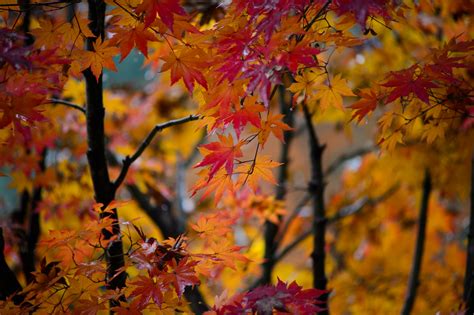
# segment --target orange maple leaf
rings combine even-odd
[[[104,67],[108,69],[113,71],[117,71],[113,58],[115,56],[119,53],[119,49],[116,47],[109,47],[109,41],[102,41],[100,38],[95,41],[93,45],[94,51],[85,51],[81,54],[81,58],[80,63],[83,70],[90,67],[93,74],[98,81]]]
[[[120,49],[121,55],[120,62],[124,60],[128,55],[133,48],[135,47],[139,49],[145,57],[148,57],[148,41],[157,41],[157,39],[153,33],[142,24],[139,24],[138,26],[131,28],[118,28],[114,31],[116,34],[111,40],[111,44],[118,44]]]
[[[279,166],[282,164],[271,160],[269,156],[257,156],[255,162],[251,165],[240,165],[236,170],[237,173],[244,173],[240,175],[239,182],[247,182],[254,191],[256,191],[258,187],[258,181],[263,180],[269,182],[276,185],[276,181],[271,170],[271,169]]]
[[[263,147],[267,140],[271,132],[276,137],[282,142],[284,143],[284,138],[283,131],[288,131],[293,129],[290,126],[283,122],[282,119],[285,115],[279,114],[274,115],[270,113],[268,116],[266,121],[262,122],[262,126],[261,131],[259,135],[259,142]]]
[[[193,91],[195,82],[199,83],[202,86],[207,90],[207,82],[204,76],[199,69],[207,68],[208,63],[204,61],[204,54],[201,50],[195,49],[187,49],[181,52],[175,51],[169,55],[161,58],[165,61],[162,67],[162,71],[170,70],[171,85],[175,83],[182,78],[187,88],[191,92]]]
[[[354,110],[351,121],[356,118],[359,122],[369,113],[375,110],[377,106],[378,102],[378,97],[376,93],[372,90],[368,88],[360,90],[358,94],[361,98],[361,99],[350,106]]]
[[[225,170],[221,169],[211,178],[209,178],[209,169],[204,169],[198,174],[201,179],[196,183],[192,189],[192,196],[194,196],[199,190],[203,189],[204,191],[201,197],[201,200],[206,198],[212,193],[214,193],[214,203],[217,204],[220,200],[225,192],[229,192],[233,193],[235,189],[234,184],[232,180],[232,174],[227,174]]]

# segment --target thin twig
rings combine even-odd
[[[363,147],[359,148],[354,151],[343,154],[333,161],[326,170],[325,172],[325,176],[329,176],[342,166],[344,163],[357,157],[359,157],[377,150],[377,146],[366,146],[368,147]]]
[[[83,107],[77,104],[64,100],[54,98],[46,100],[48,101],[46,103],[63,105],[68,107],[73,108],[80,111],[84,114],[86,114],[86,109]]]
[[[354,215],[358,213],[367,206],[373,206],[379,203],[395,193],[399,186],[400,185],[396,184],[380,195],[374,198],[363,197],[357,200],[352,204],[342,208],[339,212],[332,216],[327,219],[327,224],[332,224],[340,220],[349,216]],[[312,230],[309,229],[296,238],[282,250],[279,252],[275,258],[276,262],[280,260],[295,248],[303,241],[312,234]]]
[[[154,138],[157,133],[162,131],[167,128],[174,126],[183,124],[188,122],[193,121],[200,119],[200,115],[189,115],[189,116],[173,120],[168,121],[164,123],[155,125],[155,126],[146,137],[137,149],[135,153],[131,156],[126,156],[123,161],[122,169],[119,175],[113,184],[116,190],[121,184],[127,175],[128,170],[132,163],[136,161],[150,144]]]
[[[310,194],[306,194],[291,213],[286,220],[285,223],[279,232],[279,237],[275,241],[279,244],[285,235],[288,230],[289,227],[295,218],[299,215],[301,211],[312,198]],[[304,189],[307,190],[307,188]]]

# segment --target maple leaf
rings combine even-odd
[[[138,276],[136,280],[129,283],[136,288],[131,292],[130,297],[137,297],[138,303],[139,308],[144,308],[148,303],[148,301],[152,299],[156,305],[160,306],[163,301],[163,294],[162,292],[164,289],[159,281],[155,281],[157,279],[144,276]]]
[[[429,96],[428,91],[429,89],[438,87],[438,85],[434,83],[429,81],[428,78],[420,74],[414,80],[415,73],[418,69],[417,64],[411,67],[397,72],[392,72],[389,77],[389,80],[385,83],[381,85],[387,87],[392,87],[393,89],[390,93],[386,101],[386,103],[392,102],[398,98],[408,96],[413,93],[421,100],[429,105]]]
[[[391,19],[388,13],[389,7],[389,1],[381,0],[336,0],[332,2],[332,8],[338,15],[349,14],[353,15],[359,25],[365,28],[366,24],[366,21],[369,16],[374,16],[376,15],[381,16],[387,20]]]
[[[295,73],[300,65],[304,65],[306,67],[314,67],[318,65],[318,61],[315,55],[320,54],[321,50],[312,47],[307,43],[303,42],[299,42],[282,55],[280,63],[281,62],[287,66],[289,70]]]
[[[359,123],[367,114],[375,110],[377,106],[379,99],[376,93],[372,89],[366,88],[359,91],[358,96],[362,98],[350,106],[354,111],[351,120],[355,119],[356,117]]]
[[[173,30],[173,26],[174,20],[173,14],[184,15],[185,13],[184,9],[180,5],[178,0],[144,0],[134,11],[138,14],[145,13],[145,27],[149,26],[155,21],[157,14],[158,14],[163,23],[169,27],[169,29]]]
[[[278,279],[278,283],[274,286],[266,286],[258,287],[246,294],[244,301],[246,301],[246,308],[258,313],[267,314],[273,313],[273,310],[287,312],[294,310],[290,313],[307,314],[315,314],[323,309],[315,304],[319,303],[317,300],[322,294],[327,293],[327,291],[315,289],[309,289],[305,290],[294,282],[288,285]]]
[[[217,261],[224,266],[228,267],[236,271],[236,261],[247,262],[251,261],[245,256],[239,252],[243,247],[232,244],[229,240],[225,238],[221,238],[215,242],[211,242],[207,249],[212,257],[212,260]]]
[[[207,109],[218,108],[217,112],[219,116],[225,116],[230,114],[232,106],[232,104],[240,104],[240,99],[245,93],[243,86],[244,86],[244,81],[235,81],[230,83],[226,80],[218,85],[209,89],[207,94],[209,100],[204,108]],[[246,102],[248,103],[252,100],[256,100],[256,97],[248,97],[249,101],[246,97]]]
[[[104,67],[110,70],[115,71],[117,70],[114,62],[113,57],[119,53],[119,49],[116,47],[109,47],[109,41],[102,41],[99,37],[93,44],[94,51],[84,51],[81,55],[81,59],[80,61],[82,69],[90,67],[93,74],[98,81],[100,75],[102,74],[102,70]]]
[[[194,88],[194,82],[197,82],[207,90],[207,81],[202,73],[199,69],[205,68],[208,64],[204,60],[204,54],[201,50],[187,49],[180,51],[175,51],[168,55],[162,58],[165,62],[162,67],[162,72],[170,70],[171,85],[175,83],[180,79],[183,79],[185,85],[190,92],[192,92]]]
[[[234,144],[232,135],[229,134],[227,137],[224,135],[218,135],[220,141],[207,144],[200,147],[200,152],[204,155],[204,159],[193,167],[201,167],[205,166],[210,165],[209,178],[210,180],[218,170],[223,166],[229,175],[233,173],[234,163],[234,159],[243,156],[243,155],[240,149],[244,142],[238,142],[235,146]]]
[[[320,106],[322,110],[324,110],[331,106],[344,110],[342,96],[355,96],[351,89],[347,86],[347,82],[338,74],[330,80],[330,85],[323,84],[319,84],[314,87],[318,92],[314,95],[314,99],[320,100]],[[322,83],[325,77],[320,77],[318,82],[316,82],[313,84]]]
[[[36,122],[42,122],[47,120],[42,114],[41,111],[38,107],[42,101],[42,97],[33,92],[33,93],[23,91],[23,96],[20,97],[6,93],[0,94],[0,113],[2,113],[0,120],[0,129],[4,128],[12,123],[13,123],[14,129],[20,132],[25,139],[30,140],[31,138],[31,132],[29,127],[33,125]],[[22,82],[16,81],[16,82],[21,90]]]
[[[99,298],[96,296],[92,295],[91,294],[90,299],[80,299],[75,303],[74,308],[74,314],[87,315],[93,315],[97,314],[101,311],[106,309],[106,307],[103,302],[100,302]]]
[[[167,273],[161,275],[161,277],[166,283],[170,283],[175,289],[177,296],[181,297],[184,291],[187,286],[191,286],[198,285],[200,282],[196,275],[194,268],[198,261],[192,261],[188,262],[186,257],[178,262],[177,264],[175,260],[171,260],[170,264],[168,266],[171,270]]]
[[[25,37],[9,29],[1,28],[0,31],[0,68],[6,62],[13,66],[16,69],[22,69],[20,68],[29,69],[31,66],[29,59],[28,61],[27,54],[31,51],[31,47],[24,47],[17,42],[24,39]]]
[[[211,179],[209,176],[209,169],[205,169],[198,173],[201,179],[193,186],[191,196],[194,196],[199,190],[203,189],[204,191],[200,199],[202,200],[209,196],[212,193],[214,193],[214,203],[217,204],[221,199],[223,194],[228,191],[232,193],[236,188],[232,180],[232,174],[228,174],[224,169],[220,169]]]
[[[397,144],[404,144],[403,139],[403,135],[402,131],[398,130],[400,131],[396,131],[387,137],[383,137],[379,140],[378,145],[380,145],[382,149],[386,149],[388,151],[393,151]]]
[[[273,161],[269,156],[264,156],[258,155],[254,163],[250,165],[240,165],[236,170],[237,173],[241,173],[239,181],[242,182],[246,181],[255,192],[258,188],[258,183],[261,179],[270,183],[276,184],[276,181],[271,170],[272,169],[283,164],[278,162]]]
[[[156,36],[148,29],[142,24],[140,24],[135,27],[119,28],[114,30],[115,34],[111,41],[111,45],[118,44],[120,49],[121,57],[120,62],[122,62],[129,54],[131,50],[135,47],[139,49],[146,58],[148,58],[148,41],[157,41]]]
[[[263,147],[267,140],[271,132],[275,137],[277,137],[284,144],[284,138],[283,131],[288,131],[293,129],[290,126],[283,122],[282,119],[285,116],[282,114],[278,114],[274,115],[270,113],[266,121],[262,122],[261,132],[259,134],[259,142]]]
[[[290,91],[295,94],[295,96],[301,95],[305,97],[313,92],[312,91],[314,82],[319,82],[318,77],[322,75],[317,73],[313,71],[304,71],[301,75],[297,75],[295,78],[295,82],[291,84],[291,86],[287,89]]]
[[[196,223],[197,224],[191,224],[191,228],[197,232],[201,238],[218,237],[223,237],[232,231],[231,224],[235,223],[235,220],[231,220],[227,219],[218,213],[214,213],[216,214],[212,214],[204,216],[200,216]]]
[[[260,113],[265,112],[265,106],[255,103],[257,98],[253,97],[247,97],[244,102],[244,105],[239,108],[240,109],[223,117],[222,120],[224,124],[232,123],[234,129],[237,135],[237,138],[240,138],[240,135],[246,125],[249,123],[260,129],[261,125]]]
[[[83,40],[79,40],[79,36],[83,37],[81,38],[91,37],[89,38],[96,37],[92,32],[88,26],[90,22],[87,18],[79,17],[76,16],[70,23],[65,23],[58,27],[57,32],[58,33],[62,34],[62,40],[75,46],[81,48],[83,44]]]
[[[304,289],[294,281],[289,285],[278,279],[278,283],[275,285],[260,286],[243,295],[241,294],[228,300],[226,304],[221,303],[213,308],[217,314],[242,314],[246,313],[267,314],[273,314],[276,310],[277,314],[283,313],[300,314],[316,314],[324,309],[316,304],[319,304],[318,298],[329,291],[314,289]]]

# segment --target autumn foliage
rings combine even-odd
[[[313,0],[202,1],[154,0],[0,1],[0,172],[1,206],[0,313],[152,314],[394,314],[470,314],[474,309],[474,133],[474,73],[473,6],[470,1]]]

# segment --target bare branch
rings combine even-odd
[[[77,104],[64,100],[54,98],[46,100],[48,101],[46,102],[52,104],[57,104],[66,106],[78,110],[84,114],[86,114],[86,109],[83,107]]]
[[[299,214],[305,205],[310,201],[312,197],[308,194],[306,194],[291,213],[286,220],[284,225],[279,232],[279,236],[276,241],[278,242],[276,243],[280,243],[283,238],[288,230],[289,227],[291,223]]]
[[[374,198],[363,197],[357,200],[352,204],[342,208],[341,210],[331,217],[327,218],[327,223],[330,224],[334,223],[346,217],[357,214],[359,212],[367,206],[373,206],[381,202],[393,194],[400,187],[397,183],[379,196]],[[303,241],[312,234],[312,230],[310,229],[303,233],[295,239],[282,250],[280,252],[276,257],[275,260],[279,261],[295,248]]]
[[[64,1],[59,1],[43,2],[35,3],[31,3],[28,5],[32,7],[34,6],[38,7],[39,6],[49,6],[61,4],[70,4],[79,3],[82,1],[80,0],[62,0]],[[0,7],[5,7],[18,6],[18,3],[12,3],[8,4],[0,4]]]
[[[183,124],[188,122],[193,121],[200,119],[200,116],[196,115],[190,115],[186,117],[173,120],[168,121],[164,123],[155,125],[155,126],[146,137],[132,156],[126,156],[123,162],[122,168],[120,173],[113,185],[117,189],[121,184],[125,178],[127,174],[129,168],[142,154],[152,141],[157,133],[167,128],[174,126]]]
[[[344,163],[357,157],[359,157],[375,151],[378,148],[375,146],[366,146],[368,147],[363,147],[359,148],[354,151],[346,153],[340,156],[329,165],[325,172],[325,176],[329,176],[330,175],[344,164]]]

